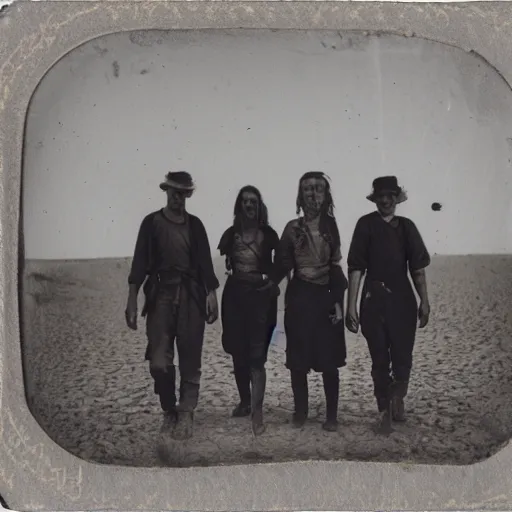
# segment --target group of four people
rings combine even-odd
[[[308,374],[311,370],[322,373],[326,402],[325,430],[336,431],[338,423],[339,369],[346,365],[345,325],[354,334],[360,329],[367,342],[372,360],[372,376],[381,426],[404,420],[404,398],[407,394],[417,323],[423,328],[430,318],[425,272],[430,256],[415,224],[406,217],[395,215],[396,205],[408,199],[393,175],[374,179],[372,193],[366,198],[377,204],[377,210],[360,218],[355,227],[348,256],[348,281],[341,267],[341,243],[329,181],[322,172],[308,172],[300,178],[296,204],[296,218],[287,223],[280,238],[269,224],[267,208],[258,189],[252,186],[243,187],[236,198],[233,223],[222,235],[218,248],[225,261],[228,277],[221,297],[222,347],[233,358],[234,374],[240,399],[232,414],[236,417],[250,416],[254,435],[265,432],[262,409],[266,385],[265,363],[277,319],[279,285],[287,277],[288,283],[285,293],[286,368],[290,371],[294,403],[293,425],[303,427],[308,417]],[[137,299],[140,288],[144,288],[147,343],[146,357],[164,415],[163,431],[170,431],[175,439],[188,439],[192,434],[193,414],[198,402],[204,329],[218,319],[217,290],[219,283],[214,271],[209,242],[203,223],[195,216],[186,211],[185,205],[195,188],[192,178],[187,172],[170,172],[159,188],[167,192],[167,206],[145,217],[139,230],[130,274],[126,319],[130,329],[137,329]],[[178,351],[180,377],[179,402],[177,401],[174,344]],[[357,300],[363,275],[365,277],[358,314]],[[344,298],[348,287],[348,304],[344,316]],[[409,275],[420,299],[419,308]]]

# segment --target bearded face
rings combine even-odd
[[[301,181],[301,187],[304,209],[310,214],[319,214],[326,200],[327,192],[327,184],[323,178],[309,178]]]

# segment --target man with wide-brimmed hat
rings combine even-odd
[[[407,393],[412,364],[412,357],[418,318],[420,328],[427,326],[430,310],[426,282],[425,269],[430,263],[429,253],[415,224],[408,218],[395,215],[396,205],[407,200],[407,195],[395,176],[384,176],[373,180],[373,189],[367,199],[376,204],[377,210],[360,218],[356,225],[348,254],[349,288],[346,321],[347,328],[354,333],[358,333],[359,321],[357,310],[357,300],[361,279],[366,274],[360,302],[360,319],[362,335],[366,338],[372,360],[372,376],[378,409],[381,414],[381,428],[389,433],[392,421],[405,421],[404,400]],[[420,300],[419,308],[408,274],[410,273]]]
[[[126,322],[131,329],[137,329],[137,296],[140,288],[144,283],[145,304],[141,315],[146,317],[146,330],[148,341],[145,358],[149,361],[151,374],[154,380],[154,390],[159,396],[164,415],[163,431],[171,431],[175,439],[188,439],[192,434],[193,414],[198,402],[201,372],[201,363],[205,322],[211,324],[218,318],[218,309],[216,291],[219,286],[214,270],[208,238],[203,224],[200,219],[186,211],[186,199],[191,196],[195,188],[190,174],[186,172],[169,172],[160,187],[167,195],[167,206],[148,215],[143,220],[139,231],[129,278],[129,294],[126,311]],[[181,381],[179,406],[176,403],[176,376],[174,364],[174,344],[176,340]]]

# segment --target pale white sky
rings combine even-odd
[[[374,208],[365,198],[376,175],[397,174],[411,197],[399,210],[412,218],[420,228],[432,254],[506,253],[512,250],[511,194],[512,112],[511,92],[498,75],[475,56],[453,48],[412,38],[347,36],[306,32],[251,32],[235,35],[219,32],[170,34],[158,32],[113,34],[91,42],[65,56],[47,75],[34,95],[27,124],[24,177],[26,257],[47,259],[131,256],[140,221],[145,214],[162,206],[166,198],[157,186],[167,171],[181,168],[192,173],[199,187],[188,208],[203,219],[213,248],[231,220],[233,202],[240,187],[249,183],[259,186],[269,207],[272,224],[279,232],[294,214],[298,177],[308,170],[322,170],[331,176],[345,254],[357,218]],[[435,201],[443,204],[442,212],[433,212],[429,206]]]

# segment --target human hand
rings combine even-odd
[[[357,334],[357,333],[359,329],[359,323],[360,323],[356,308],[349,308],[347,312],[346,318],[345,323],[346,321],[346,326],[349,331],[355,334]]]
[[[131,297],[127,300],[127,306],[125,312],[125,317],[126,323],[129,328],[133,330],[137,330],[137,300]]]
[[[208,293],[207,298],[206,311],[207,319],[206,321],[209,325],[214,323],[218,318],[218,304],[216,291],[214,289]]]
[[[334,308],[334,313],[330,315],[330,318],[333,324],[335,324],[335,325],[339,323],[343,320],[343,312],[340,304],[339,303],[335,303]]]
[[[276,285],[271,279],[267,280],[265,284],[257,289],[259,292],[272,291],[274,295],[278,297],[279,296],[281,292],[279,286]]]
[[[420,304],[418,311],[419,324],[419,328],[423,328],[428,324],[430,312],[430,307],[428,302],[423,302],[423,300]]]

